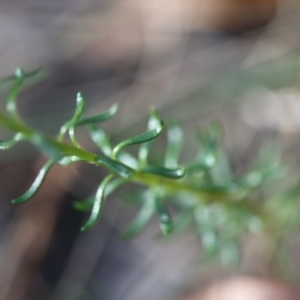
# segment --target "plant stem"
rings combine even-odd
[[[187,194],[193,197],[196,201],[200,201],[205,204],[212,204],[217,203],[231,207],[239,207],[250,210],[255,215],[261,216],[263,210],[256,204],[245,200],[247,191],[237,188],[231,188],[212,185],[210,186],[197,186],[189,184],[186,180],[182,179],[180,180],[176,179],[166,178],[156,174],[132,169],[132,174],[129,178],[129,181],[150,187],[160,187],[168,194]],[[83,161],[102,167],[107,168],[106,160],[113,160],[109,156],[96,154],[85,149],[79,148],[36,131],[22,122],[0,112],[0,124],[9,129],[17,133],[21,133],[24,140],[28,140],[40,148],[49,155],[58,160],[62,157],[69,156],[74,156]]]

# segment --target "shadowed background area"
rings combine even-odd
[[[184,0],[112,0],[23,1],[17,0],[2,0],[0,6],[0,77],[10,76],[18,66],[27,71],[44,67],[43,78],[25,87],[18,100],[18,108],[23,118],[32,126],[48,134],[55,135],[63,123],[71,117],[75,108],[76,93],[81,90],[87,98],[87,114],[101,113],[116,103],[121,104],[118,116],[103,125],[115,142],[145,131],[150,106],[156,106],[165,121],[177,119],[182,123],[184,130],[184,150],[181,158],[184,162],[196,153],[195,128],[217,120],[223,124],[225,135],[224,144],[236,173],[243,172],[249,165],[262,143],[275,140],[281,144],[288,161],[299,162],[300,130],[299,59],[300,6],[296,0]],[[236,268],[224,266],[221,257],[210,259],[203,256],[201,241],[195,229],[162,240],[157,219],[153,219],[142,234],[128,242],[119,236],[138,210],[122,201],[129,194],[140,190],[132,184],[122,189],[108,199],[101,220],[94,229],[83,233],[79,231],[87,216],[72,209],[72,202],[88,197],[106,174],[105,170],[77,163],[67,168],[57,166],[51,170],[42,188],[32,201],[24,205],[12,205],[11,200],[23,193],[34,179],[45,158],[34,148],[26,143],[20,143],[12,149],[0,152],[0,300],[102,300],[239,299],[247,300],[246,294],[252,295],[249,299],[276,299],[274,293],[282,299],[299,299],[296,287],[299,282],[299,236],[290,241],[291,263],[273,261],[268,245],[264,245],[264,237],[246,240],[242,264]],[[79,140],[91,150],[95,150],[91,140],[79,129]],[[5,106],[8,88],[1,88],[1,109]],[[165,146],[163,137],[154,149],[158,157]],[[1,140],[7,138],[7,132],[1,130]]]

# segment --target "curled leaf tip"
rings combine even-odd
[[[21,133],[17,133],[11,140],[7,141],[0,141],[0,150],[4,150],[12,148],[17,142],[21,141],[24,137],[25,136]]]
[[[114,104],[112,107],[111,107],[109,111],[112,113],[110,114],[116,114],[119,108],[119,103]]]
[[[76,101],[77,105],[76,110],[74,117],[74,120],[78,120],[76,119],[80,118],[84,111],[85,107],[85,98],[82,93],[83,92],[78,92],[77,94]]]
[[[63,140],[64,136],[67,132],[71,130],[70,138],[71,138],[74,143],[75,140],[75,145],[77,142],[75,136],[74,130],[71,128],[74,128],[76,124],[76,123],[81,117],[85,110],[86,101],[85,98],[81,92],[78,92],[77,95],[76,101],[76,105],[75,112],[71,120],[70,120],[63,125],[60,129],[59,137],[58,138],[60,141]]]
[[[16,68],[15,73],[16,78],[20,79],[23,78],[24,78],[25,74],[24,70],[21,68]]]

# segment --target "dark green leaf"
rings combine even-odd
[[[152,195],[148,192],[143,205],[137,216],[136,216],[134,220],[126,230],[122,233],[122,237],[129,239],[135,236],[141,232],[146,227],[149,222],[155,211],[155,200]]]
[[[155,174],[160,176],[169,178],[178,179],[183,178],[185,175],[185,168],[182,167],[174,169],[169,169],[162,167],[148,167],[141,170],[142,172]]]
[[[99,123],[108,120],[116,114],[118,110],[118,104],[115,104],[107,111],[99,115],[85,118],[78,120],[75,122],[75,126],[77,127],[85,125]]]
[[[122,163],[112,159],[108,157],[103,155],[100,155],[95,158],[95,161],[101,164],[109,169],[113,172],[125,178],[129,178],[133,175],[135,171],[131,168]]]
[[[67,122],[61,127],[59,135],[59,140],[62,140],[67,131],[69,131],[69,129],[75,126],[75,124],[81,117],[84,112],[86,103],[85,97],[84,97],[81,92],[77,93],[76,107],[75,112],[71,120]]]
[[[114,158],[116,158],[119,152],[125,147],[133,145],[138,144],[144,143],[150,141],[154,139],[160,135],[163,129],[163,122],[162,122],[153,130],[148,131],[138,136],[125,140],[116,146],[115,147],[112,154]]]
[[[17,204],[24,203],[28,201],[33,197],[34,197],[36,193],[37,193],[41,186],[44,181],[47,174],[51,168],[56,162],[56,160],[49,160],[43,167],[38,174],[35,180],[27,192],[21,196],[13,200],[12,202]]]
[[[72,125],[73,127],[76,123],[81,117],[84,112],[86,104],[86,100],[82,93],[80,91],[78,94],[77,92],[76,107],[74,115],[71,120]]]
[[[156,210],[158,214],[160,222],[160,227],[163,234],[163,235],[167,235],[172,232],[174,227],[173,224],[171,217],[168,211],[161,201],[161,199],[156,198],[155,201],[156,206]]]
[[[93,204],[93,206],[90,217],[86,223],[81,229],[83,231],[87,230],[91,228],[96,224],[100,217],[103,209],[103,205],[105,192],[105,189],[108,183],[112,180],[114,175],[110,173],[103,181],[100,185],[97,191],[95,196],[95,200]]]

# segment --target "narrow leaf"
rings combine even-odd
[[[160,135],[163,129],[163,122],[159,122],[161,123],[153,130],[148,131],[140,135],[126,140],[117,145],[113,150],[113,152],[112,154],[114,158],[116,158],[118,154],[124,147],[132,145],[144,143],[150,141],[154,139]]]
[[[15,145],[18,141],[22,140],[24,136],[23,135],[22,133],[17,133],[11,140],[7,141],[0,141],[0,150],[4,150],[9,149]]]
[[[174,169],[170,169],[162,167],[148,167],[143,169],[140,171],[147,173],[152,173],[163,177],[175,179],[179,179],[184,177],[185,175],[185,168],[182,167]]]
[[[112,159],[108,157],[103,155],[100,155],[95,158],[95,161],[101,164],[109,169],[113,172],[125,178],[129,178],[133,175],[135,171],[131,168],[122,163]]]
[[[84,112],[86,104],[86,100],[82,93],[80,91],[78,94],[77,92],[76,107],[74,115],[71,120],[70,122],[70,124],[71,122],[73,127],[76,123],[81,117]]]
[[[139,163],[140,167],[146,167],[147,165],[147,161],[149,152],[153,141],[149,141],[145,143],[144,143],[140,146],[139,153],[138,152]],[[156,127],[160,125],[162,121],[161,120],[158,112],[156,109],[152,109],[148,123],[148,131],[154,130]]]
[[[24,74],[26,80],[27,79],[31,79],[37,76],[37,75],[44,75],[46,73],[44,68],[39,68],[37,69],[32,71]],[[12,75],[4,78],[0,80],[0,87],[1,87],[6,84],[16,80],[16,75]],[[15,73],[20,74],[21,72],[19,71],[23,69],[17,68]],[[41,77],[43,76],[39,76]],[[45,72],[42,72],[43,71]]]
[[[78,121],[84,112],[86,103],[85,98],[82,94],[82,93],[79,92],[77,95],[76,106],[75,112],[71,120],[70,120],[63,125],[60,130],[59,136],[59,140],[62,140],[67,131],[75,125],[76,121]]]
[[[101,129],[93,125],[88,125],[87,128],[92,139],[96,144],[102,151],[105,155],[110,156],[112,152],[112,147],[109,139],[105,132]]]
[[[52,166],[56,163],[56,160],[49,160],[42,168],[39,172],[35,180],[27,192],[21,196],[13,200],[12,202],[17,204],[24,203],[28,201],[35,196],[35,195],[41,187],[41,186],[43,183],[47,174],[50,170]]]
[[[167,235],[172,232],[174,227],[173,224],[171,217],[165,206],[164,206],[162,202],[158,197],[155,202],[156,206],[156,210],[158,214],[160,222],[160,227],[163,234],[163,235]]]
[[[82,148],[78,141],[77,140],[75,134],[75,128],[73,127],[72,126],[69,130],[69,135],[72,142],[74,146],[79,147],[77,148]]]
[[[103,209],[103,205],[105,192],[105,189],[108,183],[112,180],[114,175],[110,173],[103,181],[100,185],[96,193],[95,198],[95,199],[90,217],[86,223],[80,230],[85,231],[91,228],[96,224],[100,217]]]
[[[138,234],[145,229],[151,218],[154,214],[155,210],[155,200],[152,195],[151,195],[147,192],[148,196],[145,200],[143,205],[141,209],[133,221],[126,230],[122,233],[122,237],[128,239],[132,238]]]
[[[21,68],[17,68],[15,72],[15,82],[9,94],[7,103],[6,108],[9,113],[15,118],[18,118],[18,115],[16,107],[16,100],[19,93],[22,85],[24,81],[25,77],[25,73],[24,72]]]
[[[85,125],[99,123],[108,120],[116,114],[118,110],[118,104],[115,104],[107,111],[99,115],[88,117],[78,120],[75,122],[75,126],[77,127]]]

